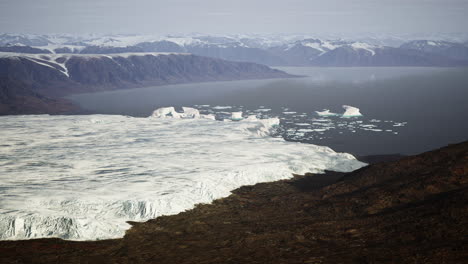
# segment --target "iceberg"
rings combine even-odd
[[[363,115],[360,113],[360,109],[352,106],[346,105],[341,106],[345,109],[345,111],[342,116],[343,117],[347,118],[350,117],[358,117]]]
[[[182,117],[187,118],[200,118],[200,114],[199,110],[198,110],[194,108],[186,107],[182,107],[183,110]]]
[[[235,121],[239,121],[243,119],[242,114],[244,113],[242,112],[232,112],[231,115],[231,120]]]
[[[181,115],[177,112],[176,112],[174,107],[161,107],[163,108],[159,108],[154,111],[153,112],[151,116],[155,118],[181,118]]]
[[[189,119],[203,119],[216,120],[216,119],[215,115],[211,114],[200,114],[199,110],[194,108],[188,107],[182,107],[183,111],[182,113],[176,112],[174,107],[164,107],[156,109],[152,114],[151,117],[156,118],[174,118],[178,119],[182,118]]]
[[[212,114],[205,114],[207,115],[201,114],[200,117],[201,119],[216,120],[216,116]]]

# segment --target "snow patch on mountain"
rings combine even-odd
[[[365,50],[371,54],[373,57],[376,54],[375,49],[377,48],[376,46],[361,42],[355,42],[350,45],[353,49],[358,50],[360,49]]]
[[[157,53],[153,52],[143,53],[127,53],[105,54],[30,54],[22,53],[0,52],[0,58],[24,58],[29,60],[42,66],[48,67],[59,71],[68,77],[70,77],[66,63],[71,57],[77,57],[89,59],[94,58],[100,58],[105,57],[111,59],[118,57],[122,57],[127,58],[134,56],[155,56],[176,54],[179,55],[189,55],[189,53],[163,53],[161,52]]]

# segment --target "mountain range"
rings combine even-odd
[[[312,38],[305,36],[208,36],[204,35],[186,36],[128,36],[124,35],[79,37],[66,35],[34,35],[2,34],[0,38],[0,52],[11,52],[41,54],[55,53],[60,54],[107,54],[135,52],[182,52],[227,60],[251,62],[273,66],[423,66],[468,66],[468,47],[466,43],[441,40],[404,40],[393,38],[362,38],[358,40],[346,39],[330,39]]]

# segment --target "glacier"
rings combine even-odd
[[[115,115],[52,116],[46,115],[8,116],[0,117],[0,183],[0,239],[4,240],[55,237],[72,240],[96,240],[122,237],[130,226],[125,221],[143,221],[163,215],[175,214],[192,208],[199,203],[209,203],[215,199],[228,196],[232,190],[244,185],[290,178],[293,173],[302,174],[307,172],[318,173],[328,170],[348,172],[366,165],[347,153],[337,153],[328,147],[292,142],[271,135],[280,123],[278,118],[260,119],[252,117],[235,122],[224,122],[202,117],[196,109],[184,108],[181,114],[170,107],[156,110],[149,119]]]

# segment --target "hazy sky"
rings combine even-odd
[[[198,32],[203,33],[354,33],[418,33],[441,32],[468,32],[468,0],[260,0],[0,0],[0,32],[36,33],[131,33],[158,34]]]

